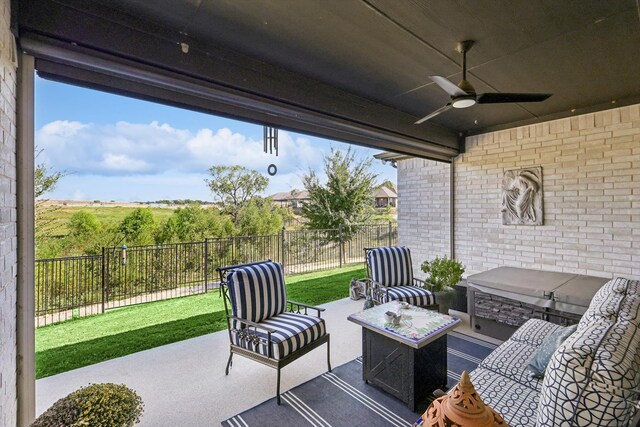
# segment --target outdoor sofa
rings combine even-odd
[[[606,283],[595,295],[577,327],[555,351],[551,349],[549,363],[542,379],[535,379],[527,366],[548,336],[555,332],[561,333],[563,326],[537,319],[529,320],[515,332],[513,336],[493,351],[471,374],[472,381],[484,402],[499,412],[510,427],[527,426],[549,427],[570,426],[635,426],[637,421],[640,384],[640,281],[617,278]]]

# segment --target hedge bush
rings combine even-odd
[[[56,402],[33,423],[31,427],[74,427],[85,426],[108,427],[130,427],[139,422],[144,406],[142,400],[138,394],[124,385],[119,385],[111,383],[93,384],[75,391]]]

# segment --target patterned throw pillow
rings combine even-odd
[[[534,378],[543,378],[546,368],[550,361],[553,354],[556,350],[576,329],[578,325],[572,325],[556,331],[552,333],[544,339],[542,343],[529,362],[527,366],[528,370],[532,372]]]

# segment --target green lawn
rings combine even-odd
[[[73,320],[36,329],[36,377],[41,378],[155,347],[226,329],[223,302],[217,290],[206,294],[150,303],[112,310],[100,315]],[[347,297],[349,281],[353,278],[364,277],[365,271],[361,265],[287,277],[287,295],[290,300],[316,305]]]

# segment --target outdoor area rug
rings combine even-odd
[[[309,425],[317,427],[368,426],[412,426],[421,414],[412,412],[405,404],[381,390],[365,383],[362,379],[362,359],[358,358],[281,394],[281,406],[276,405],[275,397],[259,405],[222,422],[222,427],[251,427],[302,426]],[[461,372],[473,370],[496,346],[490,343],[458,333],[453,332],[448,334],[448,388],[459,382]]]

